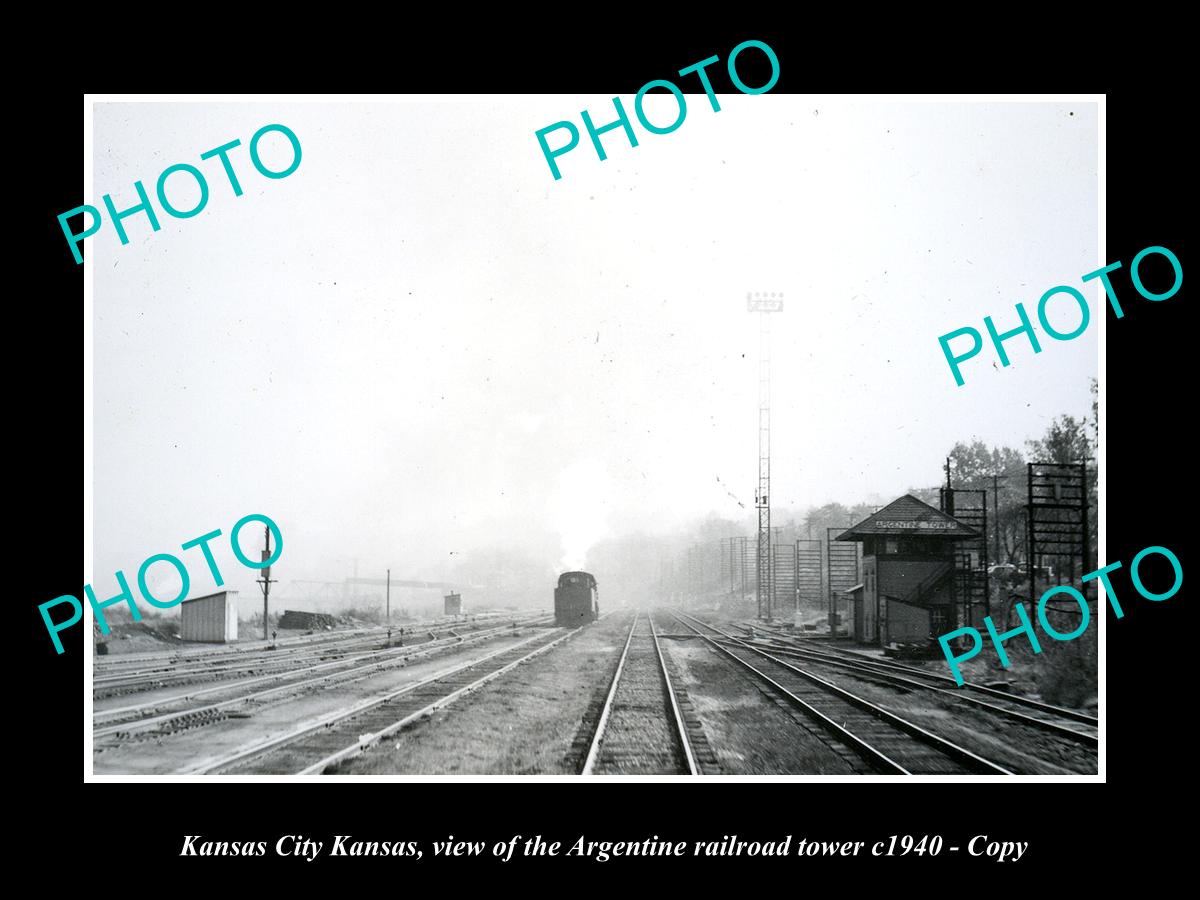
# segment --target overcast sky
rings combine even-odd
[[[956,387],[936,338],[991,314],[1002,329],[1017,325],[1014,303],[1022,300],[1033,318],[1042,292],[1098,268],[1097,115],[1093,104],[873,104],[769,95],[720,97],[719,114],[695,94],[679,130],[629,145],[619,130],[603,136],[609,159],[601,163],[587,141],[558,160],[564,177],[553,180],[533,132],[589,108],[597,124],[611,120],[610,96],[493,97],[477,102],[346,104],[97,104],[93,204],[111,192],[118,209],[134,205],[137,178],[152,192],[159,173],[174,162],[194,163],[209,177],[209,206],[190,220],[159,214],[162,230],[153,234],[142,215],[125,220],[131,243],[121,247],[110,222],[86,245],[95,273],[95,587],[115,590],[114,569],[134,577],[141,560],[255,511],[276,518],[286,539],[277,578],[343,578],[359,559],[360,574],[439,578],[461,556],[484,547],[520,545],[558,565],[609,533],[665,530],[709,513],[738,518],[752,505],[756,476],[757,317],[746,312],[747,291],[783,291],[786,310],[773,318],[773,502],[799,506],[895,497],[911,486],[937,483],[944,452],[960,438],[1021,447],[1057,414],[1090,412],[1089,378],[1097,371],[1097,324],[1070,343],[1043,339],[1036,357],[1023,337],[1010,342],[1011,368],[993,368],[991,348],[964,366],[966,386]],[[268,122],[288,125],[303,144],[301,167],[280,181],[259,176],[246,153],[251,134]],[[235,198],[218,162],[198,155],[236,138],[243,142],[230,156],[246,193]],[[258,594],[225,545],[216,553],[233,586]],[[262,142],[264,161],[281,169],[290,158],[286,140],[275,134]],[[188,552],[194,596],[213,588],[197,551]],[[187,176],[170,179],[172,202],[191,207]],[[653,121],[670,122],[674,100],[646,106]],[[1065,301],[1051,320],[1070,331],[1078,317]]]

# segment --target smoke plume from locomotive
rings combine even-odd
[[[572,463],[560,472],[557,488],[547,504],[550,520],[560,536],[563,552],[559,565],[560,570],[586,570],[588,552],[598,542],[612,533],[608,521],[616,486],[602,461],[596,458],[585,458]]]

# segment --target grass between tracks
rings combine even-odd
[[[339,767],[338,774],[577,774],[582,761],[578,741],[585,714],[598,698],[602,701],[628,629],[627,616],[615,616],[590,626],[560,646],[524,664],[454,704],[413,725]]]

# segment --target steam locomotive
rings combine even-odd
[[[597,584],[595,578],[587,572],[574,571],[564,573],[560,576],[554,594],[555,614],[556,626],[575,627],[597,620],[599,613]]]

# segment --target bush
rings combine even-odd
[[[1097,694],[1098,680],[1097,652],[1095,631],[1089,628],[1083,635],[1069,642],[1043,641],[1043,651],[1038,669],[1038,689],[1045,702],[1056,705],[1079,708],[1087,705]]]

